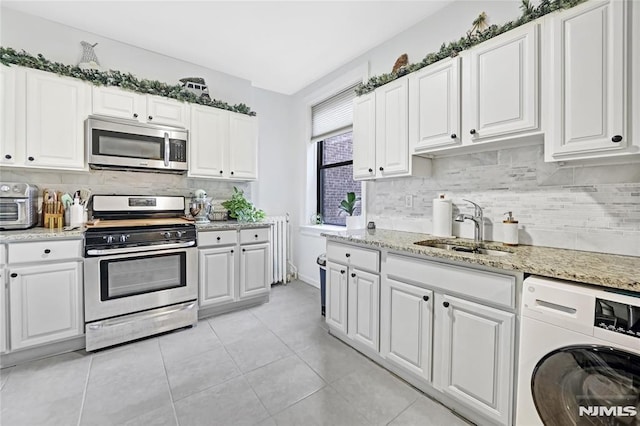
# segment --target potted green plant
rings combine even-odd
[[[347,230],[363,229],[364,225],[363,216],[353,216],[356,208],[356,203],[362,199],[356,196],[355,192],[347,192],[345,200],[342,200],[338,207],[346,214],[346,224]]]
[[[244,192],[236,187],[234,187],[234,192],[232,195],[231,199],[222,202],[221,205],[229,211],[229,218],[236,219],[240,222],[257,222],[262,221],[265,217],[265,211],[258,209],[244,197]]]

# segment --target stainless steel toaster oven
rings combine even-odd
[[[0,184],[0,229],[6,230],[17,229],[26,229],[37,225],[38,221],[38,209],[37,205],[38,195],[38,190],[37,186],[24,183],[5,182]]]

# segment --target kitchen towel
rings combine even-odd
[[[445,199],[442,195],[438,198],[433,200],[433,229],[432,234],[436,236],[448,237],[452,237],[452,205],[451,200]]]

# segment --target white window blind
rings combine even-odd
[[[352,100],[356,97],[355,90],[356,85],[354,85],[313,106],[312,107],[312,141],[314,142],[339,133],[350,128],[353,123],[353,111]]]

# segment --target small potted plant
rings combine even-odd
[[[340,202],[339,209],[346,213],[346,224],[347,230],[364,229],[364,223],[362,220],[362,216],[354,216],[354,212],[356,208],[356,203],[361,200],[354,192],[348,192],[345,199]]]
[[[234,187],[234,192],[232,195],[231,199],[225,201],[220,204],[229,211],[229,216],[231,219],[235,219],[239,222],[261,222],[265,217],[265,211],[258,209],[244,197],[244,191],[240,190],[236,187]]]

